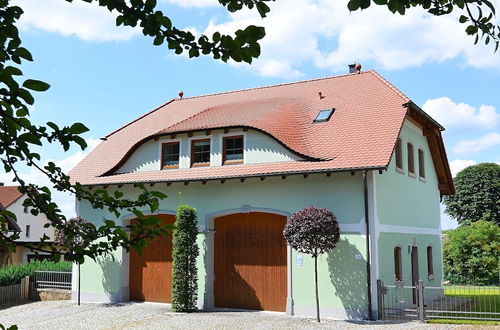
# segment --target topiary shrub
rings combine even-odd
[[[283,233],[288,244],[293,248],[299,252],[311,255],[314,260],[315,284],[317,322],[320,322],[318,285],[317,260],[318,255],[322,254],[331,250],[335,247],[340,237],[340,232],[337,220],[334,214],[327,209],[318,207],[311,206],[304,209],[293,214],[287,222]]]
[[[71,262],[57,262],[49,261],[43,260],[45,261],[32,261],[27,264],[23,264],[11,265],[0,268],[0,286],[4,286],[16,284],[20,283],[22,278],[26,276],[34,277],[35,271],[39,270],[56,271],[71,271],[72,266]]]
[[[195,208],[187,205],[180,205],[177,210],[177,214],[173,234],[173,263],[172,286],[172,309],[177,312],[192,312],[197,310],[196,305],[198,285],[197,269],[196,260],[199,253],[199,249],[197,243],[198,227],[197,212]]]

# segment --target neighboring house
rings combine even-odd
[[[123,192],[125,198],[134,198],[140,192],[135,183],[146,183],[148,188],[166,193],[169,197],[161,202],[158,214],[168,223],[173,222],[176,208],[182,202],[198,209],[199,229],[199,306],[208,309],[216,307],[284,311],[293,315],[315,315],[313,260],[287,247],[282,234],[285,222],[292,213],[311,205],[328,208],[336,214],[341,227],[341,239],[335,251],[319,257],[319,286],[322,317],[365,318],[370,308],[377,315],[376,280],[381,279],[390,285],[399,279],[408,285],[421,278],[426,285],[440,286],[442,277],[439,197],[455,193],[441,134],[443,128],[403,94],[374,71],[361,73],[202,96],[174,99],[107,135],[102,143],[74,168],[70,174],[73,181],[92,189],[104,189]],[[171,298],[171,238],[161,238],[148,246],[142,256],[119,249],[112,258],[99,258],[96,263],[88,259],[82,266],[81,299],[94,302],[139,300],[169,302]],[[93,209],[86,201],[77,201],[76,213],[99,226],[105,217],[127,226],[134,217],[129,213],[116,220],[108,211]]]
[[[48,221],[44,214],[40,214],[35,216],[30,213],[30,208],[23,206],[24,198],[24,194],[19,191],[17,186],[4,186],[0,183],[0,206],[16,215],[16,220],[11,219],[16,228],[13,228],[12,231],[19,232],[19,238],[15,241],[20,242],[38,242],[45,234],[51,239],[47,242],[52,242],[54,238],[54,227],[44,228],[44,226]],[[14,264],[26,263],[33,259],[42,259],[51,258],[48,253],[39,252],[37,256],[35,252],[26,247],[18,246],[15,252],[6,251],[0,252],[0,267],[5,265]]]

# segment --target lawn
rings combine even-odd
[[[471,313],[443,313],[438,315],[441,317],[460,317],[464,319],[454,319],[440,318],[428,320],[429,323],[441,323],[464,324],[477,324],[500,325],[500,287],[485,287],[463,286],[446,286],[444,292],[446,296],[455,299],[454,301],[460,303],[453,309],[456,311],[469,312]],[[481,320],[481,318],[494,318],[497,320]],[[498,313],[495,315],[480,314],[483,313]]]

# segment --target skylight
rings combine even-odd
[[[332,108],[328,109],[324,109],[320,110],[318,114],[314,120],[314,122],[326,122],[330,120],[330,118],[334,112],[335,110],[335,108]]]

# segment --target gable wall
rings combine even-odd
[[[21,197],[7,208],[10,211],[16,214],[17,219],[17,223],[21,229],[20,237],[17,241],[39,241],[41,237],[45,234],[53,240],[54,236],[54,228],[52,227],[46,228],[42,227],[48,222],[44,214],[40,214],[36,216],[31,214],[28,209],[28,213],[24,213],[24,206],[22,205],[25,197]],[[30,225],[30,237],[26,237],[26,225]]]

